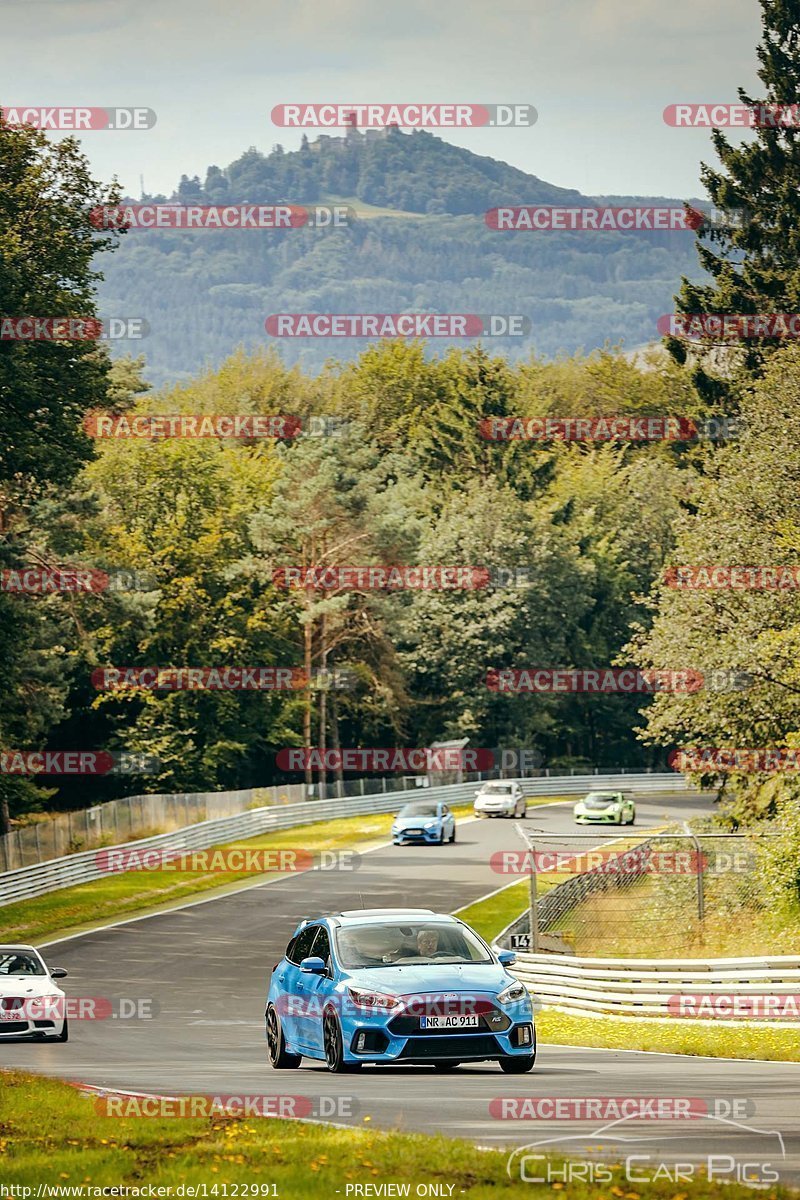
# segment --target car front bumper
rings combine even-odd
[[[490,1012],[482,1015],[480,1028],[429,1030],[420,1029],[418,1017],[406,1016],[403,1011],[354,1016],[343,1021],[344,1056],[346,1061],[374,1063],[496,1060],[505,1057],[526,1057],[535,1051],[535,1034],[532,1009],[529,999],[502,1006],[495,1001]]]
[[[434,829],[415,829],[413,830],[403,829],[396,831],[392,830],[392,839],[395,844],[413,843],[426,844],[436,844],[442,839],[443,831],[443,827],[441,825]]]
[[[58,1020],[40,1020],[4,1021],[0,1022],[0,1041],[21,1039],[26,1040],[36,1040],[57,1038],[62,1035],[64,1026],[64,1019]]]

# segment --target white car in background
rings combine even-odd
[[[474,807],[474,814],[484,816],[496,816],[524,818],[527,812],[527,805],[522,786],[516,781],[496,780],[485,782],[475,794]]]
[[[38,1040],[43,1039],[64,1042],[68,1041],[68,1025],[65,994],[53,981],[67,976],[67,971],[62,968],[48,968],[37,950],[27,945],[0,945],[0,1040],[21,1038]]]

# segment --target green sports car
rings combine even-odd
[[[624,792],[592,792],[574,806],[574,818],[577,823],[590,823],[633,824],[636,816],[635,801]]]

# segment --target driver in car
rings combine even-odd
[[[427,958],[432,958],[437,954],[439,943],[439,936],[437,931],[432,929],[422,929],[417,936],[417,949],[420,957]]]

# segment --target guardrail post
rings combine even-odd
[[[530,928],[531,952],[535,954],[539,953],[538,906],[537,885],[538,877],[536,863],[535,845],[530,843],[531,866],[530,871]]]

